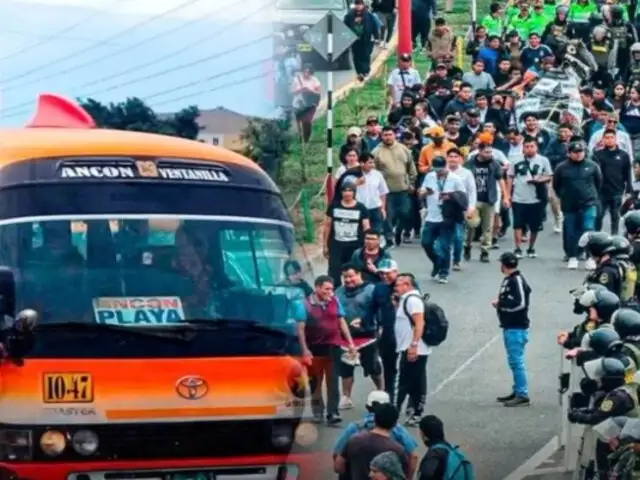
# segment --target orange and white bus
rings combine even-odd
[[[282,285],[282,263],[292,258],[294,231],[277,187],[253,161],[223,149],[167,136],[98,129],[85,111],[59,96],[42,95],[35,117],[26,128],[0,130],[0,313],[6,320],[0,332],[3,357],[0,361],[0,478],[20,480],[192,480],[313,478],[313,462],[305,449],[317,436],[312,426],[301,420],[300,398],[306,394],[306,373],[299,361],[292,317],[292,292]]]

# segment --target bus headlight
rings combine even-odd
[[[94,454],[97,450],[99,445],[99,441],[97,435],[93,432],[89,430],[78,430],[73,436],[71,442],[73,448],[77,453],[81,455],[86,456]]]
[[[65,450],[67,444],[67,440],[65,435],[58,431],[54,430],[50,430],[43,433],[40,439],[40,446],[43,452],[48,455],[52,457],[59,455]]]
[[[272,428],[271,440],[274,447],[279,448],[284,448],[288,447],[292,444],[293,440],[293,430],[291,426],[285,425],[274,425]]]
[[[33,446],[32,433],[30,430],[6,429],[2,429],[0,432],[0,460],[7,461],[28,461],[32,460]]]

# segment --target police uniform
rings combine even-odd
[[[620,5],[612,5],[610,8],[611,20],[609,27],[612,39],[617,48],[616,65],[618,69],[618,75],[622,78],[626,78],[628,68],[630,61],[630,47],[636,40],[635,30],[629,22],[625,21],[623,16],[624,12]]]
[[[611,259],[598,265],[596,269],[588,273],[586,278],[586,282],[591,283],[597,283],[604,286],[610,291],[619,296],[622,289],[622,277],[619,266]]]
[[[638,300],[638,295],[640,291],[638,284],[640,281],[637,274],[638,270],[640,267],[640,210],[638,211],[633,211],[626,214],[624,218],[624,223],[627,236],[631,244],[629,260],[635,267],[636,271],[636,300]]]
[[[640,43],[636,42],[631,46],[630,51],[630,61],[628,71],[628,76],[626,80],[627,84],[631,84],[637,81],[640,81]]]
[[[610,62],[610,53],[612,48],[613,40],[609,29],[604,25],[597,25],[592,31],[590,35],[589,46],[589,50],[593,56],[598,66],[599,71],[603,74],[608,73]]]
[[[608,326],[615,311],[620,308],[620,302],[618,297],[601,285],[597,284],[587,284],[574,302],[574,313],[579,314],[587,313],[592,306],[595,310],[598,318],[597,320],[592,319],[588,316],[580,323],[574,327],[563,344],[563,347],[569,349],[577,348],[582,346],[585,335],[600,327],[610,328]]]

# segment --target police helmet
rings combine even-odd
[[[612,20],[618,20],[623,18],[624,12],[624,11],[621,5],[617,4],[614,4],[609,6],[609,10]]]
[[[634,210],[627,213],[624,217],[624,222],[625,228],[627,233],[633,235],[640,233],[640,210]],[[637,47],[636,53],[640,53],[640,42],[633,45]]]
[[[505,252],[500,256],[499,260],[502,265],[507,268],[517,268],[519,261],[517,256],[512,252]]]
[[[591,283],[587,283],[577,288],[570,291],[570,293],[574,298],[574,314],[583,314],[587,312],[589,307],[592,306],[595,301],[595,295],[592,291],[608,291],[604,285]],[[588,294],[587,292],[592,292]]]
[[[611,316],[611,322],[619,336],[623,339],[625,339],[629,337],[640,336],[640,313],[630,308],[620,308]]]
[[[588,335],[587,347],[599,356],[605,356],[610,355],[620,350],[623,344],[620,336],[613,328],[598,328],[598,329],[591,331]]]
[[[607,30],[605,26],[601,25],[598,25],[593,28],[592,35],[598,39],[599,40],[606,36],[607,32]]]
[[[591,232],[586,232],[579,238],[579,247],[584,248],[587,253],[588,254],[593,257],[602,257],[612,245],[613,243],[611,235],[605,232],[589,231]]]
[[[624,364],[620,359],[611,357],[604,357],[591,361],[585,362],[582,367],[586,377],[593,380],[603,380],[607,378],[611,380],[617,380],[621,386],[624,382],[626,368]]]
[[[640,53],[640,42],[636,42],[632,44],[630,48],[630,52],[633,54],[634,53]]]
[[[556,8],[556,15],[564,13],[565,15],[568,14],[568,7],[565,5],[558,5]]]
[[[632,252],[631,244],[626,238],[620,235],[614,235],[611,240],[612,240],[611,246],[607,248],[605,253],[618,256],[629,256]]]
[[[589,23],[593,26],[599,25],[603,23],[604,19],[603,15],[599,12],[595,12],[590,15],[589,19]]]
[[[580,298],[576,299],[576,307],[582,307],[582,312],[586,312],[591,306],[595,309],[598,317],[602,323],[608,323],[610,320],[614,312],[620,308],[620,300],[617,295],[605,289],[600,290],[585,290],[585,291]]]

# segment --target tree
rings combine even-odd
[[[161,134],[191,139],[196,139],[200,130],[197,120],[200,114],[198,106],[190,106],[170,115],[157,115],[141,98],[131,97],[122,102],[105,105],[95,99],[89,98],[80,102],[81,106],[90,114],[100,128],[105,128]]]
[[[290,122],[282,119],[256,119],[251,119],[241,134],[241,138],[245,144],[244,155],[251,158],[264,168],[276,183],[281,183],[281,165],[284,158],[290,151],[291,145],[293,138],[290,132]]]

